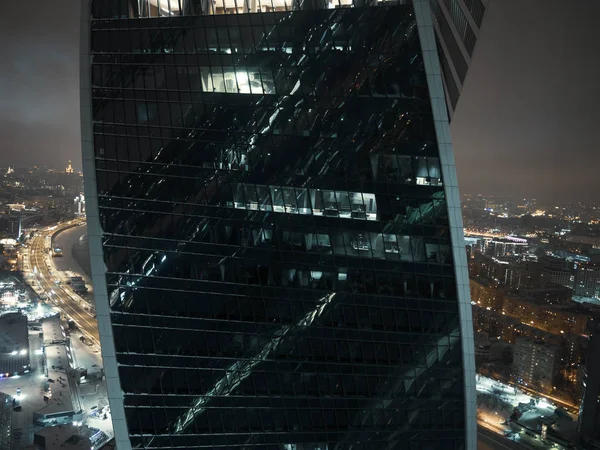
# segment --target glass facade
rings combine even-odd
[[[450,116],[456,106],[473,54],[488,0],[429,0],[436,27],[436,38],[438,45],[438,53],[442,63],[441,68],[444,80]]]
[[[106,321],[98,315],[102,335],[108,327],[113,338],[119,381],[109,380],[109,389],[122,389],[127,430],[132,448],[246,449],[301,450],[466,449],[464,366],[459,311],[459,299],[443,170],[415,12],[411,2],[342,4],[313,1],[275,4],[218,2],[96,0],[92,2],[91,43],[91,85],[95,189],[99,219],[109,313]]]

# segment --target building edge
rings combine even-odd
[[[455,163],[452,147],[446,99],[436,44],[433,19],[428,0],[413,0],[414,8],[422,51],[439,151],[445,195],[447,204],[455,273],[459,311],[464,383],[466,450],[477,450],[477,428],[475,360],[472,315],[462,216]]]
[[[445,92],[438,58],[433,21],[428,0],[413,0],[431,103],[438,145],[448,212],[459,309],[464,385],[466,445],[466,450],[477,450],[477,440],[474,340],[467,263],[465,249],[462,216],[455,164],[451,141]],[[106,283],[106,274],[102,246],[102,232],[99,215],[95,165],[92,116],[91,63],[91,0],[82,0],[81,5],[80,32],[80,105],[82,158],[90,259],[100,341],[116,445],[119,450],[130,450],[131,446],[124,410],[124,398],[119,378]]]
[[[82,160],[86,209],[88,242],[98,326],[108,397],[111,413],[116,447],[120,450],[131,450],[131,445],[126,420],[124,406],[124,396],[121,388],[110,316],[109,302],[106,283],[106,267],[104,263],[102,244],[102,231],[99,214],[94,153],[91,75],[91,0],[82,0],[81,5],[80,28],[80,52],[79,56],[80,72],[80,107]]]

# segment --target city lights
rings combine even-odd
[[[16,1],[3,4],[5,65],[1,68],[4,164],[0,171],[0,446],[74,448],[195,448],[304,450],[438,448],[600,449],[600,212],[597,144],[600,51],[593,51],[600,2],[571,2],[558,9],[544,3],[509,8],[502,1],[490,21],[490,0],[267,0],[90,0],[77,7],[77,62],[64,60],[65,8],[32,9],[41,21]],[[60,85],[80,99],[76,113],[63,94]],[[483,70],[471,70],[477,58]]]
[[[600,303],[600,260],[594,253],[595,238],[573,236],[577,224],[588,214],[596,215],[596,211],[579,206],[577,210],[572,206],[539,208],[534,201],[516,211],[513,203],[494,198],[494,210],[505,210],[507,217],[497,219],[491,232],[484,215],[467,214],[466,217],[480,217],[476,221],[464,223],[469,261],[471,303],[476,334],[476,359],[479,371],[504,382],[513,383],[530,394],[541,397],[536,406],[541,418],[564,414],[544,398],[550,398],[576,415],[581,397],[580,385],[585,390],[598,389],[598,383],[588,384],[580,364],[589,357],[586,353],[600,354],[600,342],[596,350],[589,349],[591,318],[600,317],[600,310],[595,309]],[[513,224],[508,225],[510,218],[524,217],[524,210],[529,208],[528,215],[539,219],[534,228],[521,227],[521,234],[513,235]],[[551,221],[556,219],[543,211],[559,209],[564,212],[561,217],[569,221],[568,225],[556,225]],[[465,209],[483,211],[483,203],[480,198],[478,203],[465,202]],[[565,427],[575,433],[575,422],[570,418],[570,425],[547,427],[554,433]],[[530,420],[537,420],[534,413],[524,408],[522,413]],[[544,437],[537,434],[533,439],[550,439],[551,433],[544,433]],[[523,246],[517,250],[508,246],[508,241]],[[512,419],[513,426],[522,419]],[[545,220],[547,229],[542,226]]]

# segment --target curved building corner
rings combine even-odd
[[[449,127],[437,22],[429,0],[382,2],[339,0],[206,1],[202,0],[96,0],[82,3],[81,126],[89,246],[101,343],[117,448],[211,448],[285,450],[476,449],[475,373],[472,322],[461,212]],[[479,0],[457,0],[464,8]]]

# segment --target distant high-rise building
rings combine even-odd
[[[440,58],[446,96],[450,117],[455,108],[466,77],[467,71],[473,56],[476,42],[479,37],[482,24],[487,5],[489,0],[430,0],[434,18],[438,49],[438,54]]]
[[[538,258],[538,263],[540,267],[541,282],[546,284],[551,283],[560,285],[574,289],[574,277],[573,264],[568,262],[565,258],[552,255],[544,255]]]
[[[82,8],[82,138],[88,231],[98,322],[117,448],[158,448],[302,450],[429,448],[433,449],[476,449],[476,414],[473,335],[462,221],[443,85],[429,1],[310,0],[226,1],[94,0]]]
[[[589,336],[589,341],[583,377],[583,396],[581,401],[577,427],[578,447],[585,450],[595,450],[600,449],[600,324],[597,320],[592,322],[592,330]]]
[[[508,257],[526,254],[529,247],[527,240],[510,236],[509,237],[497,238],[491,239],[486,250],[488,253],[494,257]]]
[[[65,170],[65,172],[68,174],[73,174],[74,172],[74,170],[72,166],[72,163],[69,159],[68,164]]]
[[[573,284],[574,286],[574,295],[583,297],[594,298],[600,298],[600,264],[596,263],[575,263],[574,280]]]
[[[539,389],[548,393],[552,393],[555,379],[559,373],[560,365],[561,348],[559,346],[526,337],[519,337],[516,341],[513,363],[513,371],[516,382],[535,389]]]
[[[16,239],[18,240],[21,239],[21,238],[23,234],[22,220],[22,216],[19,216],[18,221],[18,230]]]
[[[74,202],[74,214],[78,215],[82,215],[85,214],[85,197],[83,193],[80,193],[79,195],[75,197]]]

